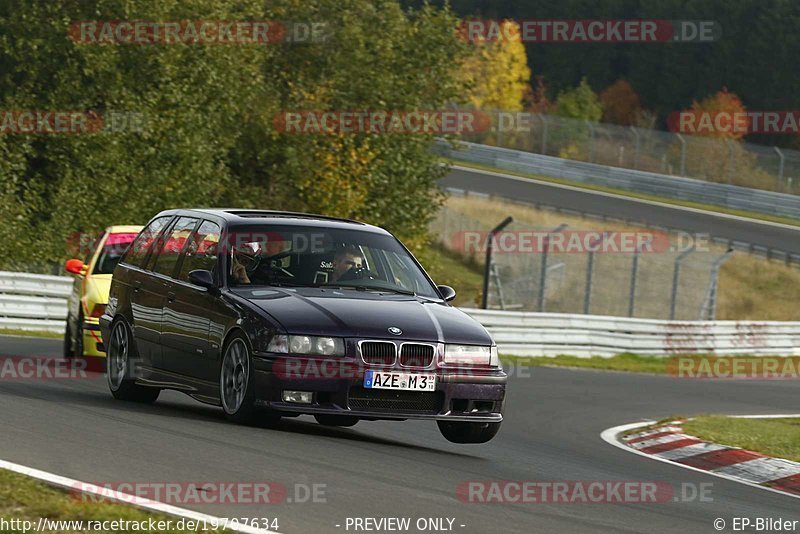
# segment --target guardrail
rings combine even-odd
[[[71,291],[73,279],[68,277],[0,271],[0,328],[20,330],[58,332],[64,332],[67,311],[67,298]]]
[[[494,337],[502,353],[526,356],[552,356],[563,354],[585,357],[595,355],[608,357],[624,352],[653,355],[671,355],[684,353],[712,353],[720,355],[800,355],[800,322],[704,321],[669,321],[602,316],[500,311],[463,308],[465,312],[483,324]],[[67,310],[67,299],[73,282],[72,278],[22,273],[0,272],[0,328],[63,332]]]
[[[565,159],[528,152],[459,141],[456,149],[448,142],[437,138],[435,148],[440,154],[453,159],[486,165],[507,170],[535,174],[578,182],[620,189],[686,201],[699,202],[733,209],[800,219],[800,196],[694,179]]]
[[[800,322],[704,321],[671,321],[601,316],[501,311],[463,308],[463,310],[483,324],[496,340],[501,353],[525,356],[553,356],[564,354],[582,357],[597,356],[610,357],[623,352],[662,356],[685,354],[712,353],[718,355],[800,355]]]

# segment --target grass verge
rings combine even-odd
[[[797,358],[776,358],[784,361],[787,366],[769,359],[774,368],[765,365],[765,357],[749,356],[730,356],[700,355],[651,356],[628,353],[623,353],[610,357],[579,357],[567,355],[560,355],[553,357],[528,357],[505,354],[500,356],[503,361],[517,366],[546,367],[558,367],[657,374],[668,375],[684,379],[711,380],[737,380],[762,376],[766,379],[773,378],[792,378],[784,374],[797,369]]]
[[[173,528],[181,518],[145,512],[129,505],[105,502],[95,502],[89,498],[86,502],[64,490],[55,488],[33,479],[10,471],[0,470],[0,517],[8,522],[12,520],[31,521],[35,529],[40,517],[57,521],[126,521],[147,522],[151,519],[158,521],[172,521]],[[62,534],[69,534],[82,532],[74,529],[66,528],[57,531]],[[23,528],[1,529],[5,533],[23,532]],[[174,528],[161,531],[174,533],[195,532],[188,530],[178,530]],[[108,529],[103,532],[130,532],[135,530],[112,530]]]
[[[696,202],[679,200],[665,197],[634,192],[622,189],[600,186],[568,180],[521,172],[447,158],[442,158],[446,164],[502,173],[524,178],[533,179],[561,185],[566,185],[588,190],[610,193],[642,200],[654,201],[672,205],[698,209],[724,214],[791,225],[800,227],[800,220],[762,213],[731,209],[715,205]]]
[[[681,424],[686,433],[705,440],[725,445],[743,448],[767,455],[800,462],[800,418],[774,419],[745,419],[711,415],[698,417]]]
[[[603,370],[658,374],[664,374],[668,373],[667,364],[668,358],[652,356],[644,356],[627,353],[623,353],[610,358],[606,358],[597,356],[586,358],[564,355],[553,357],[526,357],[510,355],[502,355],[502,361],[516,365],[525,365],[535,367],[559,367]]]
[[[32,337],[40,338],[59,339],[63,339],[65,333],[60,333],[44,331],[36,331],[16,329],[8,329],[0,328],[0,336],[9,336]]]

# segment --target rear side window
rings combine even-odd
[[[178,276],[179,280],[188,282],[188,275],[191,271],[200,269],[214,272],[217,260],[218,248],[220,237],[220,228],[217,224],[208,221],[204,221],[196,232],[193,233],[191,240],[186,249],[180,272]]]
[[[161,274],[168,276],[173,276],[178,261],[182,250],[186,245],[199,220],[195,218],[185,217],[180,217],[169,231],[159,251],[154,263],[152,271]]]
[[[143,267],[148,252],[156,239],[165,226],[173,216],[163,216],[155,219],[143,230],[139,234],[121,261],[121,262],[138,267]]]

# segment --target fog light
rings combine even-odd
[[[307,404],[312,404],[313,394],[312,392],[284,390],[282,393],[282,398],[284,402]]]

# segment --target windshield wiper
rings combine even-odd
[[[336,287],[354,289],[362,291],[381,291],[392,292],[398,294],[413,296],[418,296],[415,292],[408,290],[396,288],[390,288],[371,286],[355,285],[339,284],[335,284],[332,286],[329,285],[320,287]]]

